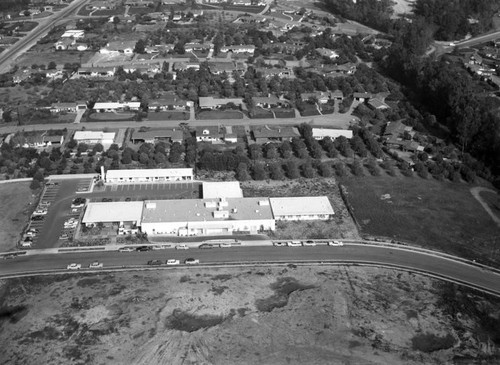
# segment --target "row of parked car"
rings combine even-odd
[[[319,244],[323,245],[334,246],[343,246],[343,242],[341,241],[336,240],[330,241],[320,241],[308,240],[304,241],[294,240],[292,241],[276,241],[274,242],[274,246],[279,247],[292,247],[311,246],[315,246]]]
[[[184,264],[189,265],[199,264],[200,263],[198,259],[192,258],[188,258],[184,260]],[[154,266],[158,266],[163,265],[163,261],[162,260],[154,259],[156,260],[151,260],[146,263],[149,265]],[[180,260],[174,259],[169,259],[165,261],[166,266],[167,265],[178,265],[180,264]]]
[[[88,268],[91,269],[98,269],[103,268],[103,263],[102,263],[95,261],[90,264]],[[82,267],[82,265],[77,263],[72,263],[67,266],[68,271],[69,270],[80,270]]]

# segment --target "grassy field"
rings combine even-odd
[[[500,195],[489,192],[484,191],[479,193],[482,199],[486,202],[494,214],[499,218],[500,218]]]
[[[31,190],[29,188],[30,182],[22,182],[20,183],[12,183],[0,184],[0,208],[0,252],[4,252],[15,248],[15,246],[20,237],[20,233],[27,223],[29,214],[31,213],[34,200]]]
[[[158,112],[150,111],[145,119],[150,121],[157,120],[188,120],[189,118],[189,112],[185,111],[170,111]]]
[[[44,49],[44,45],[40,45],[40,52],[37,51],[39,46],[36,46],[32,49],[36,51],[32,51],[31,51],[24,54],[16,60],[16,64],[20,67],[26,66],[29,67],[34,64],[41,65],[41,64],[48,65],[52,61],[56,63],[58,67],[62,67],[66,63],[87,63],[95,52],[91,52],[67,51],[60,51],[56,52]]]
[[[425,247],[500,266],[500,231],[494,222],[470,193],[470,186],[462,183],[442,182],[413,178],[381,176],[360,178],[352,177],[340,180],[348,192],[348,199],[361,229],[362,234],[370,236],[380,236],[412,243]]]

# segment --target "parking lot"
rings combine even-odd
[[[193,199],[200,198],[202,193],[202,184],[199,182],[176,182],[172,183],[154,183],[132,184],[117,184],[106,186],[103,192],[95,192],[88,194],[92,201],[98,202],[104,199],[111,199],[111,201],[136,201],[145,200],[168,199]]]

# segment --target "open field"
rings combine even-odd
[[[298,179],[300,180],[280,181],[246,181],[241,184],[245,197],[259,197],[263,196],[270,197],[305,196],[317,196],[324,195],[328,197],[335,213],[334,220],[324,221],[280,222],[276,224],[277,230],[269,235],[278,239],[288,239],[311,238],[317,239],[324,238],[339,238],[358,239],[360,238],[357,228],[352,219],[341,197],[337,183],[335,179]]]
[[[41,65],[47,65],[52,61],[56,63],[59,68],[62,68],[64,64],[69,63],[83,63],[88,62],[94,53],[95,52],[85,52],[73,51],[60,51],[56,52],[53,50],[45,50],[40,52],[33,51],[27,52],[22,55],[16,60],[16,64],[21,68],[25,66],[30,68],[32,64]]]
[[[145,119],[153,121],[154,120],[188,120],[189,118],[189,112],[187,111],[162,111],[160,112],[150,111]]]
[[[363,235],[387,237],[391,239],[411,242],[421,246],[500,266],[500,229],[470,193],[470,186],[462,183],[441,182],[414,178],[382,176],[378,177],[341,179],[341,183],[347,188],[348,198]]]
[[[19,240],[21,232],[25,225],[27,220],[33,209],[33,204],[35,200],[29,187],[30,182],[17,182],[15,183],[8,183],[0,184],[0,208],[0,252],[4,252],[15,248],[16,245]]]
[[[491,210],[495,215],[497,217],[500,219],[500,196],[499,194],[495,194],[491,192],[485,191],[481,191],[480,194],[481,198],[487,203]]]
[[[16,279],[0,282],[0,340],[3,350],[0,354],[0,362],[5,365],[26,363],[57,364],[254,364],[435,364],[454,363],[458,359],[471,363],[493,364],[499,362],[499,315],[500,301],[414,274],[385,269],[369,268],[290,265],[286,267],[258,267],[242,269],[201,269],[193,268],[84,275],[65,275]]]

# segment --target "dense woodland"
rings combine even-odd
[[[422,56],[433,39],[462,39],[467,33],[478,34],[490,28],[492,16],[500,9],[500,0],[417,0],[415,4],[415,16],[411,23],[402,19],[392,20],[388,17],[392,11],[384,1],[370,0],[359,0],[355,3],[349,0],[325,0],[325,5],[333,11],[351,19],[357,20],[385,31],[394,38],[394,42],[385,55],[378,55],[377,59],[385,75],[401,83],[404,87],[404,92],[421,113],[426,116],[426,127],[432,129],[444,138],[449,138],[464,152],[468,152],[481,160],[492,169],[493,174],[500,175],[500,117],[498,111],[499,101],[477,92],[485,88],[477,86],[481,81],[473,78],[465,71],[462,65],[453,63],[445,59],[435,60]]]

